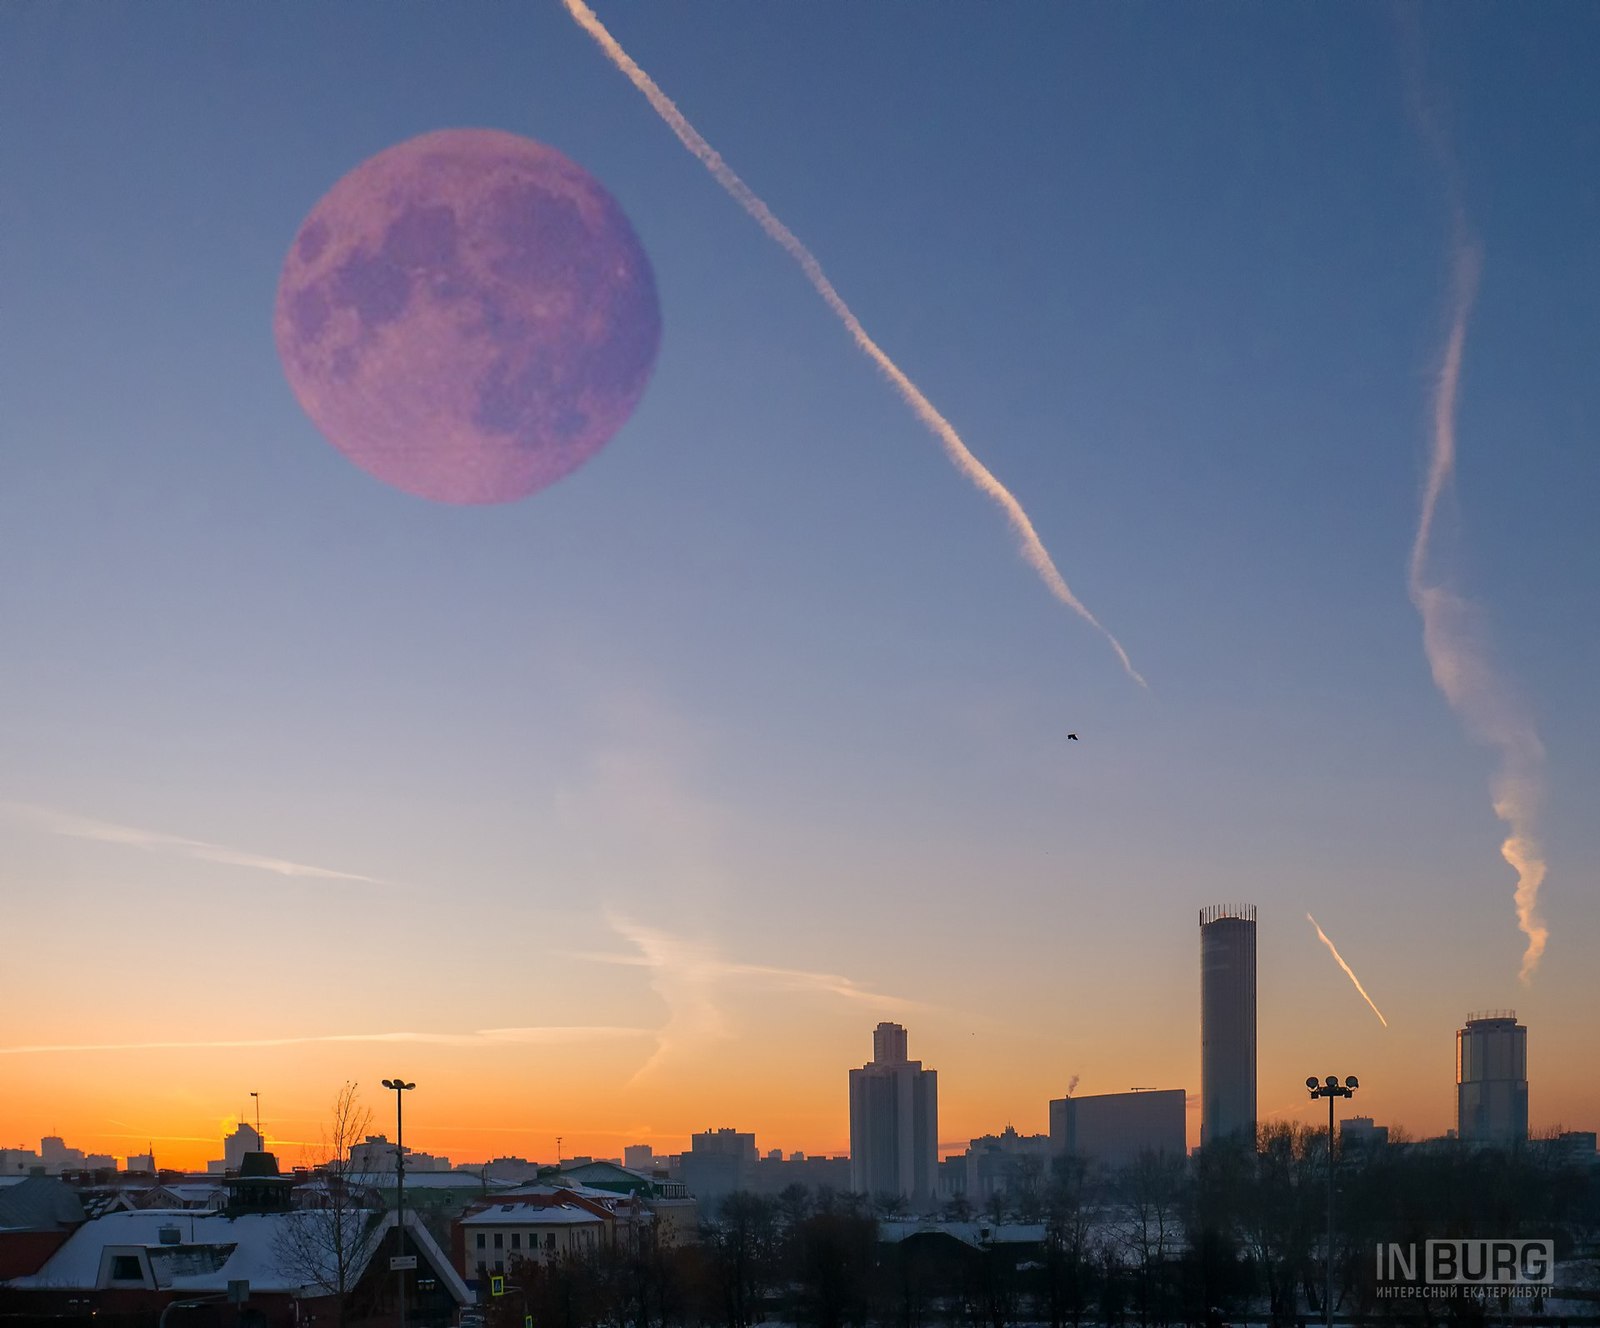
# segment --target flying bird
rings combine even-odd
[[[1077,741],[1079,740],[1078,735],[1074,732],[1073,732],[1066,735],[1068,740]]]

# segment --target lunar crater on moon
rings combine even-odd
[[[642,395],[658,351],[661,315],[648,258],[620,208],[592,176],[554,149],[499,130],[448,130],[413,139],[378,154],[342,178],[309,214],[289,250],[279,284],[274,334],[294,394],[321,432],[351,460],[385,482],[419,496],[452,503],[506,502],[529,495],[583,464],[622,426]]]

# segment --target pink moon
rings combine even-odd
[[[557,151],[530,139],[495,130],[461,129],[433,132],[384,150],[346,173],[312,209],[294,239],[278,284],[273,330],[286,377],[305,414],[337,449],[369,474],[407,493],[444,503],[481,504],[517,501],[562,478],[594,455],[628,419],[644,392],[661,339],[659,303],[649,261],[620,206],[588,172]]]

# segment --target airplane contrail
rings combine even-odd
[[[1500,763],[1490,783],[1494,814],[1509,828],[1500,853],[1518,877],[1513,895],[1518,928],[1528,937],[1518,977],[1527,985],[1542,959],[1549,935],[1538,908],[1538,895],[1548,869],[1537,834],[1537,815],[1542,796],[1544,750],[1534,724],[1515,693],[1491,663],[1480,612],[1472,601],[1428,575],[1434,529],[1440,501],[1453,482],[1456,458],[1456,414],[1466,334],[1481,267],[1481,252],[1467,237],[1464,218],[1457,207],[1451,321],[1434,389],[1430,461],[1408,571],[1409,594],[1422,619],[1424,651],[1436,686],[1473,735],[1497,751]]]
[[[935,436],[958,471],[1002,510],[1020,540],[1020,552],[1055,597],[1100,632],[1110,644],[1126,673],[1143,688],[1147,686],[1119,641],[1074,594],[1056,566],[1021,504],[970,450],[955,429],[867,332],[826,276],[816,257],[771,211],[685,118],[674,103],[626,52],[583,0],[562,0],[567,12],[636,88],[689,151],[703,164],[716,181],[800,267],[808,281],[849,333],[859,349],[877,366],[924,426]]]
[[[457,1046],[584,1044],[595,1040],[652,1036],[652,1030],[619,1026],[532,1026],[475,1030],[463,1033],[387,1032],[287,1036],[272,1038],[197,1040],[159,1040],[109,1043],[39,1044],[0,1046],[0,1056],[64,1053],[126,1052],[152,1050],[237,1049],[273,1048],[328,1043],[397,1043]]]
[[[1386,1029],[1388,1026],[1386,1018],[1373,1001],[1356,975],[1309,911],[1306,916],[1315,929],[1319,938],[1328,949],[1339,966],[1350,979],[1358,991]]]
[[[0,812],[34,823],[53,835],[131,847],[146,851],[166,852],[192,859],[269,872],[291,878],[305,878],[383,887],[394,884],[371,876],[262,855],[188,837],[96,820],[37,805],[5,802],[0,804]]]

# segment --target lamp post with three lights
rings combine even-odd
[[[1331,1328],[1333,1319],[1334,1215],[1335,1192],[1334,1173],[1334,1103],[1336,1098],[1351,1098],[1360,1084],[1355,1076],[1347,1076],[1341,1085],[1336,1075],[1329,1075],[1321,1082],[1314,1076],[1308,1077],[1305,1082],[1312,1099],[1327,1098],[1329,1111],[1328,1171],[1328,1205],[1324,1317],[1327,1328]]]

